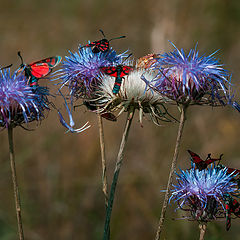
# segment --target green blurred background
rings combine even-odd
[[[198,44],[199,54],[209,54],[216,50],[221,49],[217,55],[232,74],[232,82],[239,85],[240,43],[240,0],[205,0],[199,1],[155,0],[117,0],[113,1],[107,0],[40,0],[0,0],[0,67],[13,63],[15,69],[21,64],[16,52],[21,49],[25,62],[30,62],[54,55],[66,56],[68,50],[75,51],[80,43],[84,44],[89,40],[96,40],[102,38],[98,29],[103,29],[108,38],[126,35],[126,39],[112,41],[112,46],[120,52],[129,49],[137,58],[152,52],[159,53],[173,49],[167,40],[173,41],[177,47],[188,50]],[[18,128],[14,132],[18,179],[20,184],[24,227],[26,239],[35,240],[77,240],[102,239],[104,216],[104,199],[101,189],[101,165],[97,121],[96,116],[79,108],[76,117],[78,127],[87,121],[93,126],[82,134],[65,134],[65,129],[60,125],[56,112],[52,111],[35,131],[28,131]],[[130,134],[118,186],[111,227],[112,239],[117,240],[127,239],[136,240],[154,239],[163,199],[162,190],[166,187],[170,164],[173,153],[178,124],[171,123],[158,127],[148,120],[144,120],[144,128],[139,125],[137,114]],[[210,153],[217,157],[224,152],[223,163],[232,167],[240,168],[239,128],[240,114],[229,107],[213,109],[209,107],[192,107],[188,113],[186,126],[180,153],[179,166],[186,168],[190,166],[190,162],[187,149],[197,152],[204,158]],[[4,129],[0,135],[1,147],[0,172],[0,240],[16,239],[16,221],[7,142],[7,133]],[[198,239],[199,234],[197,223],[184,220],[174,220],[181,217],[186,213],[174,211],[174,203],[167,214],[166,226],[161,239]],[[126,115],[123,114],[115,124],[104,120],[108,169],[108,180],[111,180]],[[225,221],[210,223],[207,230],[206,239],[240,239],[239,228],[240,221],[237,219],[232,222],[232,227],[229,232],[225,232]],[[55,92],[54,83],[42,80],[42,84],[47,84]],[[236,86],[236,97],[239,97],[240,88]],[[173,109],[176,116],[180,115]]]

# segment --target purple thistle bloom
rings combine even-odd
[[[81,132],[88,128],[87,123],[82,127],[78,129],[74,129],[73,127],[75,124],[72,115],[73,101],[79,98],[88,99],[93,99],[96,97],[96,93],[101,82],[100,75],[102,75],[100,67],[110,66],[122,63],[122,58],[126,57],[125,53],[119,55],[111,48],[105,52],[94,53],[90,47],[82,47],[80,45],[77,52],[73,53],[69,51],[70,55],[65,57],[66,60],[62,62],[62,68],[56,72],[56,77],[62,80],[61,85],[59,92],[64,85],[68,86],[70,98],[70,108],[64,96],[65,106],[68,113],[69,119],[69,123],[68,125],[59,111],[60,122],[71,132]]]
[[[67,84],[70,92],[70,96],[73,96],[77,98],[82,97],[87,97],[91,96],[92,92],[94,92],[95,88],[98,84],[98,77],[100,73],[100,67],[111,66],[115,64],[119,64],[124,56],[125,58],[125,53],[119,55],[111,48],[106,52],[93,53],[91,48],[87,47],[82,47],[80,46],[77,52],[73,53],[69,51],[70,56],[65,56],[66,60],[62,62],[62,68],[58,71],[59,77],[62,81],[62,87]]]
[[[43,111],[48,108],[49,103],[47,97],[49,94],[47,87],[38,87],[35,91],[29,86],[28,81],[24,74],[19,74],[16,70],[11,76],[10,69],[5,69],[0,71],[0,127],[6,128],[10,125],[13,127],[36,120],[38,121],[44,118]]]
[[[223,199],[225,194],[234,193],[237,191],[237,184],[230,180],[236,175],[227,173],[227,168],[220,169],[216,167],[212,166],[209,168],[202,170],[195,169],[194,163],[193,166],[190,170],[180,170],[180,174],[176,173],[177,177],[177,184],[172,186],[173,188],[170,200],[173,199],[177,202],[179,207],[183,210],[190,211],[193,219],[203,221],[208,221],[215,218],[223,213],[224,208],[224,204]],[[183,206],[187,206],[189,208],[184,210]]]
[[[150,84],[152,88],[169,98],[181,104],[205,104],[214,106],[221,105],[225,106],[227,104],[233,105],[230,99],[232,98],[231,93],[231,84],[229,80],[229,74],[214,56],[215,52],[208,56],[199,56],[199,52],[195,49],[191,49],[187,55],[182,48],[180,51],[173,43],[175,50],[171,52],[162,54],[157,58],[157,62],[152,65],[152,69],[158,73],[156,77],[152,80],[150,82],[143,77],[144,80]],[[233,102],[238,105],[238,107],[234,106],[237,110],[239,106],[236,102]]]

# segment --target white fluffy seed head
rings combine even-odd
[[[152,72],[141,69],[138,69],[131,72],[127,75],[123,77],[122,82],[119,93],[115,95],[112,91],[114,86],[115,81],[115,77],[109,76],[103,76],[102,80],[102,84],[100,87],[100,95],[104,98],[106,102],[110,101],[115,98],[119,98],[123,101],[131,101],[139,103],[147,103],[153,105],[157,103],[161,103],[166,101],[166,100],[163,96],[158,93],[151,90],[141,78],[142,74],[148,79],[152,79],[154,76],[154,72]]]

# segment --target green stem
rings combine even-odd
[[[184,123],[185,125],[186,116],[187,104],[186,106],[182,105],[181,112],[180,122],[179,125],[177,138],[175,148],[174,154],[170,171],[169,176],[166,193],[165,194],[163,205],[157,231],[156,235],[155,240],[159,240],[163,227],[163,225],[165,218],[167,208],[170,195],[170,190],[172,183],[173,179],[173,175],[176,169],[176,166],[179,153],[180,145],[183,133]]]
[[[109,232],[111,216],[113,205],[115,195],[116,185],[117,187],[118,178],[120,170],[122,164],[123,156],[126,144],[128,138],[129,132],[134,114],[134,109],[132,109],[132,110],[128,112],[127,119],[125,126],[124,132],[122,138],[120,147],[117,158],[114,174],[111,186],[110,194],[108,204],[107,212],[105,220],[103,240],[108,240],[110,236],[109,237]]]
[[[16,211],[18,228],[19,238],[19,240],[24,240],[23,226],[22,225],[21,212],[20,197],[18,185],[17,180],[16,170],[15,161],[15,157],[13,143],[13,129],[10,125],[8,128],[9,152],[10,154],[10,161],[12,176],[13,185],[14,189],[14,194]]]

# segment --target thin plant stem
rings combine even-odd
[[[107,210],[108,202],[108,186],[107,182],[106,167],[105,149],[104,134],[103,129],[103,125],[102,118],[100,113],[97,113],[98,119],[99,132],[100,144],[101,153],[102,167],[102,189],[105,199],[105,206]]]
[[[155,240],[159,240],[162,231],[166,213],[167,208],[170,195],[170,190],[172,183],[173,179],[173,175],[176,169],[176,166],[179,153],[180,145],[183,133],[183,130],[186,118],[186,114],[187,106],[189,105],[182,105],[181,109],[181,113],[179,126],[178,131],[175,148],[174,154],[170,171],[169,176],[167,187],[162,208],[161,215],[159,220],[157,232],[155,238]]]
[[[200,223],[199,225],[200,233],[199,240],[204,240],[205,233],[206,233],[207,224],[205,223]]]
[[[134,108],[130,110],[129,109],[128,113],[124,131],[123,134],[121,142],[120,147],[117,158],[116,163],[114,174],[111,186],[109,199],[108,204],[108,206],[105,221],[104,229],[104,233],[103,240],[108,240],[110,236],[109,235],[110,224],[111,216],[113,205],[115,195],[116,185],[117,187],[118,178],[120,170],[122,164],[123,156],[125,148],[128,138],[129,132],[134,114]]]
[[[14,195],[16,211],[18,228],[19,240],[24,240],[23,226],[22,222],[21,213],[20,196],[19,191],[17,180],[16,170],[15,161],[15,157],[13,143],[13,128],[10,126],[8,126],[8,136],[9,144],[10,162],[12,175],[12,179],[14,190]]]
[[[99,131],[100,147],[101,151],[102,169],[102,190],[104,195],[105,203],[105,208],[107,212],[108,202],[108,186],[107,182],[106,167],[106,163],[105,146],[104,138],[103,123],[102,118],[100,113],[97,113],[98,121]],[[110,229],[109,227],[108,235],[107,239],[109,240],[110,233]]]

